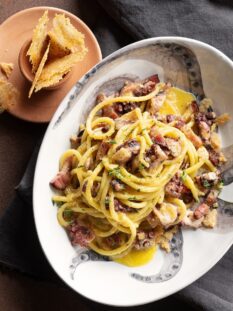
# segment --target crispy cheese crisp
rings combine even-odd
[[[4,79],[0,78],[0,111],[6,110],[17,103],[19,95],[19,94],[18,90],[14,87],[12,83],[9,82]]]
[[[43,15],[39,20],[37,25],[33,32],[32,41],[32,42],[27,53],[30,59],[30,61],[32,65],[32,72],[35,73],[38,68],[38,67],[43,56],[43,53],[45,49],[45,45],[47,36],[47,25],[49,20],[48,15],[48,11],[45,11]]]
[[[0,65],[1,70],[4,75],[8,80],[14,68],[14,64],[13,63],[9,63],[1,62]]]
[[[57,59],[47,64],[42,71],[42,72],[38,81],[35,88],[35,92],[36,92],[45,87],[48,87],[57,84],[63,77],[66,74],[71,70],[73,66],[79,62],[82,58],[79,53],[75,53],[62,57],[64,58]]]
[[[48,44],[47,48],[43,56],[38,68],[36,72],[35,77],[33,81],[32,85],[29,92],[29,96],[28,97],[30,98],[37,83],[37,82],[39,79],[41,75],[43,69],[47,60],[49,52],[50,46],[50,44]]]
[[[72,53],[76,53],[77,52],[81,53],[84,57],[87,52],[87,48],[85,46],[84,40],[85,36],[74,27],[71,23],[69,18],[65,17],[65,15],[63,14],[56,14],[56,15],[53,20],[53,28],[49,33],[49,37],[51,38],[52,37],[63,50],[68,50]]]
[[[49,32],[48,37],[49,35],[50,43],[50,48],[49,55],[49,59],[52,60],[56,58],[61,58],[69,54],[70,54],[70,50],[66,47],[65,48],[57,38],[57,35],[53,32]]]

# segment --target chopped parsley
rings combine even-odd
[[[213,204],[212,208],[217,209],[218,207],[218,202],[217,202]]]
[[[142,163],[140,162],[139,166],[139,170],[142,170],[146,168],[146,166]]]
[[[134,195],[133,197],[129,197],[128,199],[129,201],[133,201],[137,199],[136,198]]]
[[[120,168],[119,166],[113,169],[109,170],[108,175],[109,173],[109,176],[117,177],[117,178],[121,177]]]
[[[83,165],[78,165],[77,168],[81,168],[85,166]]]
[[[185,181],[187,177],[187,173],[184,171],[182,171],[181,178],[182,181],[184,182]]]
[[[73,220],[73,216],[74,214],[72,210],[68,210],[68,209],[64,211],[63,214],[65,220],[68,221],[72,221]]]
[[[207,181],[209,180],[203,180],[202,183],[203,187],[206,188],[210,188],[211,186],[211,184]]]
[[[115,140],[112,140],[108,142],[111,144],[117,144]]]
[[[224,184],[223,180],[221,180],[218,185],[218,189],[222,189],[224,185]]]
[[[106,197],[105,200],[105,205],[109,205],[110,202],[109,197]]]
[[[62,206],[64,202],[57,202],[53,201],[54,203],[55,204],[56,204],[59,209],[61,206]]]

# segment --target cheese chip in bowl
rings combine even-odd
[[[49,20],[48,15],[48,11],[45,11],[43,15],[39,20],[38,24],[37,25],[33,32],[32,41],[32,42],[27,53],[28,56],[32,65],[32,72],[35,73],[38,68],[40,63],[43,56],[43,53],[45,49],[46,40],[47,36],[47,25]]]
[[[39,91],[40,89],[48,87],[56,84],[70,71],[71,71],[72,67],[81,60],[82,60],[82,56],[78,53],[75,53],[64,56],[63,58],[59,58],[49,63],[44,67],[35,87],[35,92]]]
[[[70,50],[64,46],[62,44],[58,39],[56,33],[52,32],[49,32],[50,49],[49,54],[49,59],[51,60],[64,57],[65,56],[69,54],[70,54]]]
[[[43,56],[38,68],[36,72],[35,77],[33,81],[32,85],[30,89],[28,97],[30,98],[33,92],[34,88],[35,88],[40,77],[43,69],[47,60],[50,48],[50,44],[48,44],[47,48]]]
[[[65,15],[63,14],[58,14],[54,17],[53,22],[53,26],[52,30],[51,30],[48,35],[52,40],[54,42],[64,50],[62,51],[67,51],[67,50],[73,53],[79,52],[84,57],[87,52],[87,48],[85,46],[84,39],[84,35],[75,28],[71,23],[69,18],[65,17]]]

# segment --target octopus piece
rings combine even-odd
[[[105,238],[105,242],[108,248],[112,249],[116,248],[120,246],[122,242],[122,239],[119,233],[116,233],[112,235]]]
[[[133,212],[135,210],[132,208],[127,206],[121,202],[117,199],[114,199],[114,208],[116,212],[120,212],[127,213]]]
[[[199,131],[201,137],[202,137],[204,141],[208,141],[210,139],[211,129],[212,122],[209,122],[204,113],[197,113],[195,116],[195,123]]]
[[[82,247],[84,247],[88,246],[88,244],[94,240],[95,236],[94,232],[91,230],[92,229],[77,220],[69,226],[68,227],[67,229],[69,237],[71,241],[72,245],[76,246],[79,245]]]
[[[106,154],[107,154],[109,149],[110,149],[111,144],[107,142],[103,141],[102,141],[99,146],[96,156],[96,161],[101,161]]]
[[[153,144],[150,148],[146,153],[145,160],[150,163],[150,168],[152,168],[152,169],[159,165],[159,164],[169,158],[168,157],[166,154],[158,144]]]
[[[212,162],[214,166],[220,166],[221,164],[226,162],[226,160],[222,152],[214,150],[211,146],[206,146],[209,153],[209,158],[211,162]]]
[[[203,218],[203,216],[207,215],[207,212],[208,214],[210,207],[205,203],[200,204],[194,211],[193,216],[193,217],[198,220],[199,219]]]
[[[84,133],[84,129],[82,130],[76,135],[72,135],[70,138],[71,148],[76,149],[80,146],[83,133]]]
[[[92,196],[95,197],[96,197],[100,188],[100,183],[96,181],[94,181],[91,191]]]
[[[115,153],[112,157],[112,160],[119,164],[119,165],[123,165],[127,163],[132,157],[132,152],[127,148],[123,147]]]
[[[160,82],[160,80],[158,76],[158,74],[155,74],[151,76],[144,80],[143,83],[147,83],[145,82],[151,81],[155,83],[156,84]]]
[[[217,184],[219,181],[219,175],[218,171],[216,172],[211,172],[205,173],[201,175],[195,177],[197,183],[201,186],[205,188],[210,188]]]
[[[117,179],[113,179],[111,182],[111,185],[116,192],[117,192],[121,191],[125,189],[125,186],[121,181]]]
[[[180,143],[176,140],[171,138],[165,138],[167,147],[170,152],[170,153],[172,157],[178,157],[180,155],[181,151],[181,147]]]
[[[160,223],[159,219],[158,218],[153,211],[152,211],[147,217],[146,219],[150,226],[153,228],[157,227]]]
[[[136,236],[135,245],[134,243],[134,248],[138,250],[145,249],[152,247],[155,243],[155,232],[153,230],[149,231],[144,231],[141,229],[139,229]]]
[[[167,227],[171,225],[176,221],[178,214],[178,210],[176,205],[170,203],[166,203],[164,202],[158,206],[158,203],[154,209],[154,212],[160,221],[162,225]]]
[[[107,99],[106,95],[102,92],[98,94],[96,98],[96,104],[98,104],[102,102]]]
[[[178,172],[177,174],[175,174],[173,178],[166,184],[165,189],[165,194],[170,197],[176,198],[180,198],[182,194],[184,184],[183,186],[183,184],[181,180],[180,175]]]
[[[116,119],[115,120],[116,129],[118,130],[122,128],[122,127],[126,125],[131,124],[137,121],[138,119],[137,112],[136,114],[135,110],[133,110],[129,112]]]
[[[103,107],[102,112],[102,116],[104,117],[108,117],[115,120],[116,119],[120,116],[119,115],[115,110],[114,107],[109,105],[110,106],[107,106]]]
[[[168,146],[167,147],[167,143],[166,139],[161,135],[159,134],[155,136],[152,138],[152,139],[155,144],[157,144],[162,148],[167,148]]]
[[[218,190],[213,189],[211,190],[210,190],[208,194],[207,194],[205,199],[205,203],[211,207],[212,206],[216,204],[217,202],[217,200],[219,192]]]
[[[167,114],[166,117],[166,122],[169,123],[176,121],[182,120],[182,118],[180,116],[171,114]]]
[[[200,137],[194,133],[195,132],[184,123],[184,125],[182,121],[178,121],[176,124],[176,128],[179,123],[179,127],[178,127],[185,135],[193,144],[196,148],[202,147],[203,143]]]
[[[196,229],[202,226],[202,221],[204,220],[204,216],[202,216],[202,217],[198,219],[194,218],[194,212],[192,211],[187,211],[185,216],[182,221],[182,225],[194,228]]]
[[[192,112],[195,114],[199,112],[199,107],[196,101],[192,101],[190,105]]]
[[[150,80],[145,83],[146,84],[140,85],[136,88],[135,89],[133,92],[134,95],[138,97],[140,96],[144,96],[147,95],[153,91],[154,91],[155,87],[157,83],[154,82]]]
[[[61,169],[51,181],[50,184],[51,185],[56,189],[59,190],[63,190],[68,186],[71,181],[71,176],[70,172],[72,168],[73,156],[70,156],[65,160]]]
[[[125,164],[126,163],[133,158],[133,156],[137,155],[139,153],[140,149],[140,144],[137,140],[133,139],[126,141],[125,143],[117,147],[116,151],[117,152],[113,155],[112,160],[121,165]]]
[[[193,201],[193,197],[192,193],[182,182],[180,173],[177,173],[167,184],[165,187],[165,194],[170,197],[176,198],[180,198],[187,204]]]
[[[133,96],[136,89],[141,86],[141,84],[136,82],[134,82],[126,81],[124,87],[122,88],[120,92],[120,96]]]
[[[121,115],[122,115],[131,111],[137,108],[137,107],[136,103],[132,102],[124,103],[126,102],[116,102],[118,103],[114,103],[114,108],[116,112],[117,113]]]
[[[158,95],[154,97],[149,101],[150,103],[149,111],[151,115],[155,115],[159,110],[162,106],[163,105],[166,98],[166,94],[165,93],[162,93],[158,94]]]

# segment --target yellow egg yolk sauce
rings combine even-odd
[[[151,247],[147,249],[141,250],[132,249],[128,254],[123,257],[119,258],[114,258],[113,260],[118,263],[125,265],[129,267],[134,267],[141,266],[146,264],[152,260],[157,249],[156,245]]]
[[[178,88],[172,87],[167,91],[166,99],[163,105],[160,109],[159,111],[160,113],[165,115],[169,114],[182,115],[185,111],[187,107],[191,102],[195,100],[195,96],[192,94],[188,92],[186,92]]]

